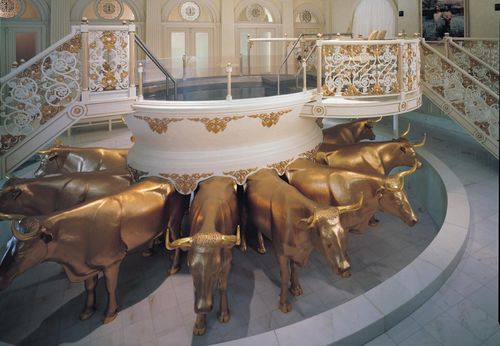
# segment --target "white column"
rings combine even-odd
[[[237,57],[237,51],[235,45],[235,31],[234,4],[234,0],[225,0],[221,2],[221,55],[221,61],[226,62],[231,61],[232,63],[239,64],[239,53]]]
[[[146,0],[146,46],[159,58],[163,57],[162,50],[162,39],[170,39],[165,37],[163,37],[161,21],[162,21],[161,15],[162,5],[162,0]]]
[[[63,37],[70,33],[71,29],[70,19],[71,7],[72,2],[65,0],[50,0],[50,42],[51,44],[57,41]]]

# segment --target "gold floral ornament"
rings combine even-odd
[[[223,132],[226,128],[228,123],[232,121],[237,120],[244,118],[244,116],[232,116],[234,117],[212,118],[189,118],[190,121],[196,122],[200,122],[204,124],[207,131],[216,134],[220,132]]]
[[[109,51],[113,50],[115,46],[117,39],[115,35],[112,31],[104,31],[100,39],[101,39],[102,42],[105,49]]]
[[[258,167],[254,167],[256,168],[243,169],[235,171],[222,172],[224,173],[222,174],[235,178],[236,182],[241,185],[245,182],[247,176],[254,172],[258,170]]]
[[[251,118],[257,119],[255,118],[261,119],[261,123],[263,127],[267,127],[269,128],[277,124],[283,115],[292,111],[293,110],[290,109],[286,110],[274,112],[261,114],[247,116]]]
[[[149,126],[152,131],[160,135],[166,133],[168,130],[168,126],[170,123],[182,121],[184,119],[170,118],[153,118],[146,116],[140,116],[134,115],[135,118],[145,121]]]
[[[0,135],[0,156],[4,155],[5,154],[12,148],[18,144],[19,142],[23,141],[26,136],[22,135],[17,135],[3,134],[5,135]]]
[[[202,179],[207,178],[213,175],[213,173],[200,173],[188,174],[164,173],[160,173],[161,176],[166,178],[172,181],[177,191],[182,194],[189,194],[194,191],[197,185],[198,181]]]
[[[314,157],[315,157],[318,150],[320,146],[320,144],[318,144],[314,149],[310,150],[298,155],[299,157],[308,159],[314,161]]]
[[[0,18],[12,18],[18,15],[20,11],[21,7],[21,3],[20,0],[0,0]]]
[[[293,160],[291,159],[287,159],[289,160],[284,160],[277,163],[271,164],[266,166],[269,168],[275,169],[279,175],[283,175],[285,173],[287,165]]]

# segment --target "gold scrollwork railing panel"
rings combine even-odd
[[[452,38],[452,41],[461,46],[475,56],[489,65],[495,68],[499,66],[499,42],[498,38],[494,39],[476,39],[472,38],[470,39]]]
[[[419,73],[421,61],[420,60],[420,44],[418,41],[405,43],[402,47],[403,47],[403,54],[402,65],[403,71],[403,91],[408,92],[414,91],[418,89],[420,84],[420,75]]]
[[[325,80],[323,89],[324,95],[361,96],[392,95],[399,93],[400,88],[398,80],[398,64],[399,44],[379,44],[375,45],[366,43],[362,45],[327,45],[323,46],[324,65],[325,73],[324,71]]]
[[[493,91],[498,95],[499,93],[499,76],[498,71],[493,70],[490,66],[482,63],[466,52],[461,49],[452,42],[448,45],[448,58]]]
[[[127,89],[129,86],[129,32],[124,30],[98,31],[89,31],[89,79],[90,77],[89,87],[91,92],[95,92]]]
[[[0,157],[41,126],[60,113],[68,110],[69,106],[81,99],[81,71],[80,62],[81,40],[80,32],[75,32],[71,37],[54,49],[49,50],[38,59],[23,65],[13,77],[9,74],[0,80]]]
[[[481,83],[465,71],[425,43],[422,44],[423,56],[422,80],[425,86],[438,96],[437,100],[441,100],[443,104],[438,104],[445,112],[451,115],[458,115],[466,120],[466,124],[476,139],[486,147],[498,158],[499,122],[499,97]],[[464,120],[456,119],[462,124]],[[469,128],[472,126],[473,130]]]

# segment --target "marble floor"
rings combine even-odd
[[[191,332],[194,316],[192,309],[192,283],[185,267],[178,275],[166,278],[166,267],[169,262],[168,255],[160,250],[156,257],[144,259],[137,253],[131,254],[124,263],[120,276],[119,297],[122,310],[117,320],[106,326],[100,326],[100,315],[82,323],[76,318],[83,302],[82,285],[69,284],[56,264],[46,263],[18,278],[9,290],[0,295],[0,338],[1,342],[43,345],[67,344],[98,345],[159,345],[210,344],[254,334],[289,324],[342,303],[392,275],[422,251],[435,234],[435,226],[418,202],[412,199],[415,208],[419,210],[422,222],[410,231],[400,221],[381,215],[382,226],[363,235],[349,235],[353,275],[350,279],[341,279],[326,271],[320,255],[314,255],[308,266],[299,272],[305,295],[293,300],[294,311],[285,315],[277,310],[278,272],[275,259],[271,252],[263,257],[251,250],[245,255],[235,249],[230,291],[230,302],[233,312],[231,321],[225,325],[218,324],[214,312],[208,322],[209,329],[206,336],[193,338]],[[453,169],[466,187],[471,205],[471,230],[465,253],[457,268],[442,288],[423,306],[397,325],[369,343],[369,345],[499,345],[498,306],[498,162],[458,128],[445,120],[428,119],[422,114],[414,113],[399,120],[403,128],[406,118],[411,118],[415,136],[425,130],[430,137],[426,148]],[[64,142],[74,145],[82,145],[89,141],[100,146],[127,146],[130,133],[125,129],[118,129],[105,136],[96,132],[73,136]],[[100,282],[99,299],[102,314],[104,290]],[[4,245],[6,232],[2,231],[0,244]],[[391,127],[385,120],[380,126]]]

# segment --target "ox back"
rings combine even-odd
[[[0,192],[0,209],[3,213],[7,213],[27,215],[38,215],[51,213],[55,211],[68,208],[122,191],[129,187],[132,183],[132,177],[126,173],[110,173],[106,171],[98,172],[71,173],[63,175],[53,175],[41,178],[27,179],[10,179]]]
[[[341,146],[355,143],[365,139],[375,140],[375,136],[370,121],[361,119],[348,123],[336,125],[329,128],[323,130],[323,143],[337,145]]]

